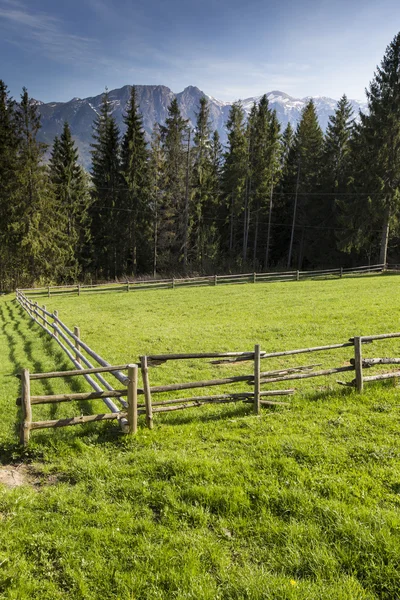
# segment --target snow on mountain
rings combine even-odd
[[[42,128],[40,132],[41,140],[51,145],[55,136],[60,134],[64,121],[68,121],[74,138],[78,146],[82,164],[86,167],[90,167],[90,145],[92,141],[93,121],[99,113],[102,99],[102,94],[85,99],[75,98],[67,102],[58,102],[44,103],[36,100],[41,116]],[[194,128],[200,99],[204,94],[198,87],[190,86],[176,94],[167,87],[160,85],[137,85],[136,90],[139,107],[143,117],[144,128],[149,139],[155,122],[164,123],[167,116],[168,107],[175,96],[183,116]],[[275,90],[266,94],[271,108],[275,110],[283,129],[289,122],[295,127],[300,118],[302,110],[311,97],[295,98],[283,92]],[[211,122],[213,128],[219,131],[222,143],[226,143],[226,123],[232,103],[216,99],[206,95],[209,101]],[[110,107],[120,129],[124,131],[123,115],[130,96],[131,87],[127,85],[109,92]],[[330,116],[334,112],[337,101],[331,98],[317,96],[313,98],[321,127],[325,130]],[[248,115],[255,101],[259,101],[261,96],[244,99],[241,104]],[[356,118],[359,110],[366,111],[366,102],[351,101]]]

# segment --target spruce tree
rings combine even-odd
[[[191,221],[192,245],[195,255],[195,261],[198,266],[203,267],[204,263],[205,254],[207,254],[207,223],[203,221],[205,216],[209,217],[211,208],[214,202],[212,186],[213,184],[212,178],[211,145],[211,135],[210,112],[207,99],[203,95],[200,99],[199,111],[197,114],[196,126],[194,138],[194,145],[192,151],[193,160],[192,175],[192,217]]]
[[[243,213],[243,229],[242,252],[242,258],[243,264],[246,264],[249,239],[249,235],[251,218],[254,193],[253,177],[256,175],[256,166],[255,162],[256,156],[256,147],[258,134],[257,127],[257,103],[254,102],[249,115],[246,128],[247,152],[246,176]]]
[[[338,103],[334,114],[329,117],[329,121],[325,136],[323,157],[322,180],[321,184],[323,196],[320,208],[320,224],[326,228],[319,236],[321,251],[331,265],[337,257],[335,228],[340,227],[340,206],[344,204],[350,173],[350,154],[352,134],[354,128],[353,109],[344,94]]]
[[[208,187],[209,191],[209,201],[204,205],[203,216],[205,223],[205,238],[204,243],[206,248],[208,264],[206,266],[208,271],[215,271],[216,265],[220,258],[220,233],[219,220],[221,215],[222,195],[223,148],[218,131],[215,130],[211,137],[210,146],[210,179]]]
[[[90,236],[88,213],[90,202],[90,197],[87,178],[83,169],[78,163],[78,150],[72,138],[69,124],[65,121],[60,138],[55,137],[49,167],[50,178],[53,184],[56,197],[65,219],[66,233],[73,249],[75,266],[75,278],[84,264],[83,252]]]
[[[373,220],[374,226],[381,229],[380,240],[379,263],[386,264],[390,228],[397,220],[400,203],[400,41],[400,33],[398,33],[387,48],[380,65],[377,69],[367,91],[368,114],[360,113],[361,125],[357,130],[354,142],[355,149],[362,153],[363,164],[356,163],[352,190],[354,213],[358,213],[358,225],[360,230],[354,234],[354,246],[359,245],[362,239],[361,229],[365,231],[366,244],[368,245],[369,232]],[[349,240],[348,248],[352,248],[353,243]]]
[[[265,227],[260,227],[260,223],[266,222],[270,217],[273,187],[274,181],[278,178],[280,169],[279,165],[280,155],[280,128],[275,111],[270,110],[267,97],[265,94],[260,100],[257,106],[253,108],[255,115],[250,115],[249,124],[252,124],[253,133],[250,142],[250,166],[251,178],[249,211],[253,212],[253,226],[250,230],[253,249],[252,255],[253,269],[264,260],[260,250],[266,248],[268,233]]]
[[[13,212],[11,228],[13,233],[13,245],[16,249],[18,275],[17,280],[26,282],[67,280],[74,272],[73,250],[65,230],[65,218],[50,181],[47,168],[43,163],[46,146],[36,140],[40,129],[40,118],[36,103],[30,99],[25,87],[16,114],[16,121],[20,138],[18,162],[18,190],[12,208]]]
[[[185,242],[187,238],[187,207],[185,201],[186,195],[187,157],[187,121],[182,118],[176,98],[174,98],[168,109],[168,116],[165,123],[161,128],[164,155],[165,159],[164,178],[164,191],[161,210],[163,223],[159,233],[159,242],[162,248],[163,259],[162,268],[170,268],[184,264]]]
[[[297,246],[297,267],[301,269],[304,257],[311,266],[316,259],[313,249],[312,238],[306,235],[306,228],[317,225],[315,215],[319,214],[319,206],[320,198],[318,194],[321,177],[323,146],[323,134],[317,118],[314,102],[312,98],[303,109],[301,119],[297,126],[294,141],[288,157],[286,174],[283,187],[286,198],[286,205],[291,218],[291,232],[288,255],[288,269],[292,263],[293,250]]]
[[[13,271],[15,254],[16,248],[13,248],[10,228],[12,224],[12,205],[15,199],[17,182],[18,164],[19,136],[18,138],[15,112],[16,108],[15,103],[9,95],[7,87],[4,82],[0,80],[0,289],[6,289],[13,285]]]
[[[125,227],[121,232],[121,237],[128,242],[125,252],[126,270],[135,274],[138,270],[144,272],[150,267],[151,263],[149,259],[151,234],[150,227],[151,218],[149,202],[150,189],[148,159],[148,153],[142,119],[137,103],[135,86],[132,86],[130,98],[124,120],[126,127],[126,131],[123,137],[121,152],[121,166],[124,183],[121,206],[127,209],[127,213],[124,217]]]
[[[162,220],[160,212],[162,203],[164,171],[164,154],[162,146],[162,138],[159,123],[154,123],[151,139],[149,167],[150,193],[150,203],[152,226],[152,255],[153,259],[152,263],[153,271],[153,275],[156,276],[158,267],[160,224],[162,224]]]
[[[100,112],[94,123],[94,129],[92,149],[92,165],[93,201],[90,212],[92,227],[92,268],[94,268],[96,277],[114,278],[123,274],[122,247],[120,232],[121,223],[126,218],[126,214],[121,209],[120,203],[122,183],[119,141],[119,130],[114,117],[110,114],[108,93],[107,89],[103,96]]]
[[[228,133],[228,147],[225,155],[225,159],[222,176],[222,184],[226,210],[225,213],[225,222],[228,227],[223,227],[221,233],[223,245],[229,253],[230,259],[234,258],[238,243],[239,221],[240,216],[243,212],[245,202],[248,164],[248,143],[246,135],[245,117],[243,108],[241,102],[235,102],[231,107],[226,125]]]
[[[294,131],[289,121],[287,125],[283,132],[281,140],[281,166],[283,171],[286,166],[288,159],[289,154],[294,142]]]

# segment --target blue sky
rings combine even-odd
[[[4,79],[14,97],[19,97],[22,86],[26,86],[31,96],[44,101],[65,101],[75,96],[84,97],[101,93],[105,86],[112,89],[128,84],[163,84],[177,92],[189,85],[196,85],[206,93],[222,100],[242,99],[274,90],[280,90],[295,96],[322,95],[338,98],[345,92],[350,98],[363,99],[365,90],[388,44],[400,29],[400,0],[330,0],[246,0],[139,0],[0,0],[0,78]]]

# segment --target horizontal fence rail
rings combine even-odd
[[[354,337],[341,343],[272,352],[262,351],[260,345],[255,345],[253,350],[239,351],[144,355],[140,357],[140,364],[111,365],[80,339],[79,328],[72,330],[63,323],[56,310],[52,313],[26,297],[21,291],[17,291],[17,300],[30,317],[59,344],[76,368],[71,370],[46,373],[30,373],[25,368],[21,376],[22,392],[16,403],[22,407],[24,417],[21,432],[21,443],[28,443],[30,431],[42,428],[67,426],[104,420],[118,419],[127,431],[134,434],[137,430],[138,416],[145,415],[147,427],[153,429],[153,415],[211,404],[220,404],[236,402],[251,403],[254,414],[258,415],[262,406],[290,406],[289,403],[270,398],[293,395],[297,390],[291,387],[284,389],[264,388],[272,384],[297,381],[319,377],[336,376],[341,373],[354,372],[355,378],[349,382],[336,380],[338,384],[354,388],[361,393],[365,383],[391,379],[395,381],[400,377],[400,357],[363,358],[363,347],[380,341],[400,338],[400,332]],[[182,360],[207,360],[214,365],[242,362],[251,362],[253,366],[249,373],[199,381],[176,382],[163,385],[152,385],[150,381],[150,371],[166,362]],[[102,399],[111,412],[105,414],[81,416],[49,421],[32,421],[32,406],[39,404],[60,403],[72,401],[89,401]],[[261,370],[262,360],[318,352],[326,352],[349,347],[353,348],[353,356],[340,365],[320,369],[321,363],[293,366],[283,366],[279,369]],[[82,375],[95,391],[89,392],[33,395],[30,391],[31,381],[60,377],[71,377]],[[227,393],[226,389],[217,394],[202,393],[190,397],[159,399],[158,395],[184,391],[220,387],[228,388],[239,383],[253,388],[253,390]],[[382,365],[396,365],[395,371],[364,376],[364,370]],[[124,387],[116,389],[102,376],[107,373],[113,377]],[[138,387],[138,373],[140,367],[143,387]],[[113,399],[121,404],[120,409],[115,405]],[[138,403],[138,396],[145,397]]]
[[[85,400],[100,398],[111,412],[106,415],[99,416],[91,415],[67,420],[62,424],[56,421],[42,427],[56,427],[71,425],[99,420],[118,419],[123,430],[132,432],[132,424],[129,420],[129,399],[131,380],[131,376],[127,376],[121,371],[133,368],[137,370],[137,365],[122,365],[112,366],[80,339],[79,328],[75,327],[74,333],[64,324],[58,316],[58,312],[50,313],[45,306],[39,307],[38,302],[33,302],[22,293],[17,290],[17,300],[21,306],[28,314],[51,338],[55,340],[71,361],[76,368],[75,370],[31,374],[27,371],[22,373],[22,397],[16,401],[22,406],[24,418],[21,435],[21,443],[28,443],[30,430],[42,428],[32,423],[31,412],[31,404],[57,402],[74,400],[73,395],[64,394],[62,399],[58,396],[39,397],[30,395],[30,381],[59,377],[67,377],[81,375],[94,390]],[[102,373],[108,373],[125,386],[125,390],[117,390],[103,377]],[[118,407],[111,398],[116,398],[122,406]],[[136,374],[135,393],[136,397],[138,392]],[[97,362],[99,366],[94,365],[91,360]],[[137,421],[137,410],[135,410],[135,418]],[[89,368],[84,368],[83,364]]]
[[[31,395],[30,390],[31,375],[28,369],[23,369],[21,376],[22,386],[22,393],[21,397],[17,399],[17,405],[22,406],[23,416],[20,431],[20,443],[26,446],[29,441],[31,431],[39,429],[64,427],[106,420],[126,420],[128,424],[127,429],[130,434],[136,433],[137,429],[137,417],[139,413],[137,406],[137,377],[138,369],[137,365],[127,365],[128,379],[127,389],[120,392],[102,392],[74,394],[52,395],[37,396]],[[82,400],[104,399],[106,394],[109,396],[118,397],[122,395],[126,395],[128,400],[127,405],[127,410],[119,410],[109,413],[86,415],[82,415],[54,420],[32,421],[32,405]],[[85,373],[78,373],[81,375]]]
[[[381,272],[388,267],[384,264],[377,264],[357,267],[328,269],[309,271],[292,271],[257,273],[234,274],[202,276],[187,278],[152,279],[146,280],[126,280],[122,282],[93,284],[80,284],[25,288],[16,290],[29,297],[59,295],[77,295],[100,292],[126,292],[149,289],[174,289],[179,287],[210,286],[239,283],[261,283],[285,281],[296,281],[332,275],[340,278],[344,275]]]

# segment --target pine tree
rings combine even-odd
[[[233,258],[237,247],[240,215],[242,214],[245,201],[247,177],[248,159],[248,144],[246,134],[245,117],[243,108],[241,102],[235,102],[230,109],[226,127],[228,132],[228,148],[225,154],[225,160],[223,169],[222,180],[223,192],[226,205],[225,221],[228,226],[228,231],[224,227],[221,232],[223,245],[229,252],[230,258]]]
[[[214,201],[212,187],[213,183],[212,178],[211,135],[210,112],[207,99],[203,96],[200,100],[200,105],[197,117],[194,139],[194,145],[192,151],[193,160],[192,175],[192,218],[191,220],[192,246],[195,252],[195,258],[197,265],[203,267],[205,254],[207,254],[206,232],[208,227],[204,220],[205,215],[210,218],[210,209],[213,205]]]
[[[28,282],[43,280],[65,280],[71,277],[74,268],[72,247],[66,234],[63,213],[55,195],[49,178],[47,169],[43,162],[45,146],[37,141],[37,136],[40,129],[40,119],[36,103],[30,100],[25,87],[16,114],[16,121],[20,138],[18,162],[18,191],[12,207],[13,213],[11,226],[13,237],[13,246],[16,250],[18,275],[16,280]]]
[[[250,139],[250,169],[251,177],[249,190],[251,191],[249,209],[254,214],[252,230],[249,227],[253,246],[253,268],[256,268],[256,263],[260,264],[262,261],[260,249],[266,247],[270,235],[264,235],[264,229],[259,225],[270,217],[272,205],[272,195],[274,182],[278,178],[280,169],[280,126],[275,111],[270,110],[267,97],[265,94],[260,100],[258,106],[253,107],[254,114],[250,116],[249,125],[252,124],[252,139]]]
[[[209,153],[210,155],[210,168],[208,188],[209,192],[207,202],[203,204],[204,236],[205,257],[208,263],[204,265],[204,270],[211,272],[215,272],[216,266],[220,256],[220,233],[219,220],[221,217],[222,193],[223,147],[221,143],[219,134],[216,129],[211,136]]]
[[[151,233],[150,228],[150,218],[151,220],[149,201],[150,189],[148,159],[148,153],[142,119],[137,103],[135,87],[132,86],[130,99],[124,119],[126,130],[122,141],[121,164],[124,186],[122,204],[128,211],[124,218],[126,229],[125,235],[121,230],[122,238],[128,240],[128,247],[125,254],[126,269],[136,274],[138,270],[144,272],[148,269],[151,263],[149,259]]]
[[[357,156],[353,157],[356,162],[352,192],[355,196],[353,201],[354,213],[358,213],[358,229],[354,236],[354,243],[349,239],[348,249],[362,245],[362,231],[365,231],[366,246],[370,244],[368,232],[372,225],[381,227],[379,263],[386,263],[390,228],[396,221],[400,204],[400,33],[398,33],[387,48],[384,56],[374,75],[367,92],[368,114],[360,113],[361,125],[357,130],[354,143],[355,148],[363,157],[363,165],[357,164]],[[362,191],[363,198],[358,195]]]
[[[78,163],[78,150],[72,138],[69,124],[65,121],[60,138],[55,137],[49,167],[50,178],[54,187],[54,191],[60,207],[64,215],[66,224],[66,233],[73,249],[75,266],[75,278],[84,264],[83,252],[90,236],[88,213],[90,202],[90,197],[87,178],[83,169]]]
[[[344,94],[338,103],[334,114],[329,117],[329,121],[325,136],[323,157],[322,180],[322,191],[324,195],[320,207],[320,223],[327,228],[319,234],[319,248],[330,263],[334,263],[336,251],[336,243],[335,228],[340,227],[340,218],[339,207],[343,204],[350,174],[350,156],[351,142],[354,125],[353,109]]]
[[[0,80],[0,289],[6,289],[13,285],[13,269],[15,250],[12,246],[12,241],[10,237],[10,231],[12,210],[11,208],[15,198],[18,166],[18,158],[19,140],[17,132],[15,109],[16,111],[15,103],[9,95],[7,87],[4,82]]]
[[[294,142],[294,131],[289,121],[282,135],[281,142],[281,167],[284,172],[288,160],[289,154]]]
[[[257,116],[258,111],[256,102],[254,102],[247,121],[246,133],[247,147],[247,155],[246,176],[243,214],[244,212],[243,223],[242,258],[243,264],[246,264],[249,239],[249,235],[252,209],[254,193],[253,178],[256,174],[256,149],[258,133],[257,128]]]
[[[150,185],[150,204],[152,224],[152,237],[153,275],[156,277],[158,265],[159,243],[160,215],[160,211],[162,203],[163,189],[164,165],[164,154],[162,146],[162,138],[159,124],[155,123],[153,127],[150,148],[149,173]]]
[[[107,89],[103,96],[100,112],[94,123],[94,129],[92,149],[92,165],[93,201],[90,212],[92,227],[92,263],[97,277],[115,278],[123,273],[120,231],[121,222],[126,218],[126,214],[121,210],[120,202],[122,183],[119,142],[119,131],[115,120],[110,113]]]
[[[187,149],[187,121],[182,118],[176,98],[174,98],[168,109],[168,115],[165,125],[161,127],[162,140],[165,159],[163,203],[161,209],[162,226],[159,237],[159,246],[162,250],[163,259],[162,268],[172,268],[184,263],[184,257],[187,250],[188,228],[188,207],[186,203]]]
[[[283,186],[287,201],[288,212],[292,215],[292,223],[288,257],[288,269],[291,265],[293,248],[296,243],[298,248],[297,255],[298,268],[301,268],[304,257],[311,265],[317,258],[313,253],[312,239],[306,237],[306,227],[316,225],[315,216],[318,212],[318,204],[320,200],[318,194],[321,177],[323,145],[323,134],[318,122],[314,103],[311,99],[304,108],[302,114],[301,119],[296,129],[293,145],[289,153],[287,164],[287,170]],[[300,239],[296,233],[300,228]]]

